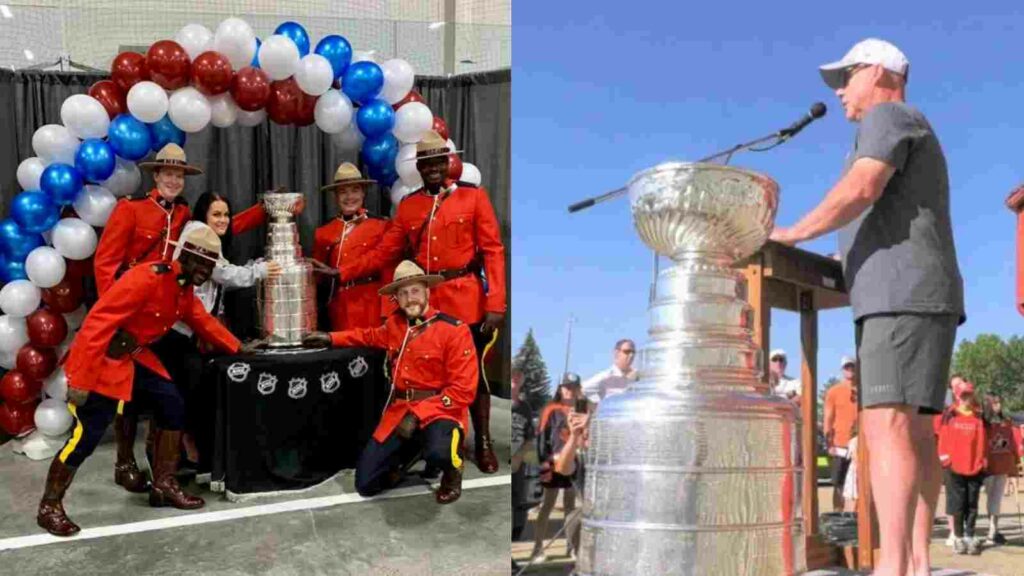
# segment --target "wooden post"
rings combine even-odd
[[[817,312],[814,308],[813,292],[803,291],[799,295],[801,350],[801,383],[802,387],[801,402],[803,470],[803,510],[806,536],[810,537],[818,533],[817,464],[816,436],[817,390]]]
[[[770,360],[768,356],[770,348],[771,305],[766,298],[763,271],[762,257],[759,253],[755,258],[744,270],[747,286],[747,300],[753,308],[752,326],[754,343],[762,350],[761,365],[763,381],[768,381]]]

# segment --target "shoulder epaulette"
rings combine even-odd
[[[169,264],[165,263],[156,263],[151,266],[153,271],[157,274],[165,274],[171,272],[172,268]]]
[[[124,197],[129,200],[134,201],[146,200],[149,196],[148,197],[148,192],[137,192],[130,195]]]
[[[384,216],[377,214],[368,212],[367,211],[366,216],[368,219],[387,220],[388,218]]]
[[[479,188],[479,186],[478,185],[463,181],[456,181],[456,183],[458,187]]]
[[[455,326],[458,326],[462,324],[462,321],[454,317],[444,313],[440,312],[436,315],[437,319]]]

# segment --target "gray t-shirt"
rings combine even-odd
[[[871,314],[898,313],[949,314],[965,319],[962,279],[958,267],[950,220],[948,175],[945,158],[938,140],[926,118],[917,110],[902,103],[883,103],[871,108],[859,124],[854,149],[847,160],[847,172],[857,159],[867,157],[883,161],[896,170],[879,199],[860,216],[841,230],[839,236],[845,277],[855,320]]]

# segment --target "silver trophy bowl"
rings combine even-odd
[[[730,265],[758,250],[770,234],[777,206],[778,184],[761,174],[714,164],[666,163],[639,173],[628,184],[635,227],[646,244],[675,263],[660,272],[650,309],[649,337],[638,359],[640,378],[627,392],[602,400],[592,421],[586,457],[582,532],[576,573],[588,575],[731,576],[776,576],[804,571],[798,417],[793,404],[769,394],[761,372],[760,351],[752,341],[752,309],[746,300],[746,281]]]
[[[278,263],[281,267],[281,274],[275,278],[268,278],[262,281],[257,294],[261,323],[262,334],[269,347],[275,348],[300,346],[303,337],[316,329],[316,297],[312,266],[303,256],[302,248],[292,210],[304,195],[300,193],[270,192],[261,196],[264,208],[270,218],[265,253],[266,260]]]

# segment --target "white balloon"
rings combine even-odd
[[[28,341],[26,322],[24,318],[14,318],[3,314],[0,318],[0,352],[15,353]]]
[[[211,111],[211,123],[218,128],[225,128],[231,126],[237,121],[239,109],[228,92],[214,96],[208,97]]]
[[[17,169],[17,179],[20,186],[23,190],[31,190],[40,188],[40,181],[41,175],[47,165],[40,157],[30,157],[21,162]]]
[[[189,86],[177,90],[170,96],[168,114],[172,122],[176,126],[187,133],[199,132],[209,124],[212,112],[210,104],[206,97],[194,87]]]
[[[298,48],[291,39],[283,35],[275,34],[264,40],[259,49],[259,62],[260,66],[272,81],[283,80],[288,78],[296,72],[300,59]]]
[[[414,71],[411,65],[405,60],[396,58],[386,61],[380,65],[384,76],[384,83],[379,97],[385,100],[390,104],[394,104],[403,99],[410,91],[413,87],[414,83]]]
[[[455,152],[457,149],[455,144],[452,139],[448,138],[446,145],[450,153],[451,152]]]
[[[73,206],[80,218],[90,225],[96,227],[104,227],[116,204],[116,198],[112,192],[99,185],[85,185],[74,201]]]
[[[134,162],[119,157],[115,157],[116,163],[114,173],[106,180],[102,182],[102,186],[118,197],[128,195],[136,191],[141,184],[141,174],[137,166]]]
[[[84,260],[94,253],[97,242],[97,236],[92,226],[78,218],[63,218],[55,225],[53,231],[53,246],[65,258],[73,260]]]
[[[237,71],[245,66],[249,66],[256,52],[257,43],[255,34],[249,24],[238,18],[233,17],[224,20],[220,23],[214,35],[213,50],[219,52],[229,60],[233,69]]]
[[[184,26],[176,35],[174,39],[189,55],[190,60],[194,60],[199,55],[207,51],[212,49],[214,37],[212,32],[206,27],[200,24],[192,23]]]
[[[65,401],[67,396],[67,376],[62,365],[44,380],[43,391],[47,397]]]
[[[69,332],[73,330],[77,330],[81,325],[84,320],[87,313],[87,310],[84,304],[72,312],[62,314],[63,315],[69,327]]]
[[[152,81],[142,81],[132,86],[127,96],[127,103],[130,113],[139,120],[146,123],[155,123],[161,119],[167,114],[169,102],[167,94],[161,86]]]
[[[23,318],[38,309],[41,298],[41,290],[29,280],[20,279],[9,282],[0,289],[0,309],[11,318]]]
[[[358,129],[355,122],[350,122],[346,128],[338,133],[332,134],[332,139],[335,144],[342,151],[350,152],[354,151],[358,152],[361,148],[365,138]]]
[[[426,132],[431,129],[433,122],[433,114],[427,105],[420,102],[410,102],[399,108],[395,114],[395,124],[392,132],[402,143],[415,143],[420,141]]]
[[[363,61],[367,61],[371,62],[378,63],[376,56],[376,51],[361,51],[357,50],[353,52],[353,57],[352,55],[351,63]]]
[[[36,409],[34,416],[35,425],[38,430],[44,434],[50,436],[58,436],[67,432],[70,428],[73,422],[73,418],[64,400],[55,398],[50,398],[41,402]]]
[[[479,169],[473,164],[467,162],[463,162],[463,170],[459,180],[472,184],[475,186],[480,186],[482,181],[482,175]]]
[[[15,369],[16,365],[17,351],[9,352],[4,351],[0,351],[0,366],[7,370],[11,370]]]
[[[395,162],[395,167],[402,183],[413,190],[417,189],[423,186],[423,180],[416,166],[416,144],[405,144],[400,147]],[[400,110],[405,108],[403,106]]]
[[[405,196],[415,191],[415,189],[400,182],[390,188],[390,197],[393,208],[397,206]]]
[[[314,116],[316,124],[323,132],[330,134],[337,134],[350,125],[353,113],[353,107],[350,99],[337,89],[329,89],[316,101]]]
[[[74,136],[80,139],[93,138],[104,138],[107,134],[110,122],[110,118],[102,104],[94,98],[85,94],[76,94],[67,98],[62,104],[60,114],[63,123]]]
[[[47,165],[53,163],[62,163],[74,166],[75,156],[80,142],[66,127],[56,124],[48,124],[37,129],[32,138],[33,149],[38,157]]]
[[[320,96],[330,89],[334,80],[333,70],[329,61],[324,57],[318,54],[308,54],[300,60],[294,73],[297,84],[304,93],[314,96]]]
[[[58,284],[63,278],[66,272],[66,263],[63,257],[53,248],[49,246],[40,246],[30,252],[25,261],[25,268],[27,276],[32,283],[40,288],[49,288]]]
[[[265,109],[259,109],[255,111],[246,111],[238,108],[237,115],[237,125],[245,127],[252,127],[262,124],[265,120],[267,115]]]

